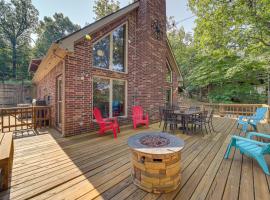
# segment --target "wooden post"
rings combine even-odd
[[[220,116],[223,117],[224,117],[225,110],[224,109],[224,105],[223,104],[219,104],[219,108]]]
[[[51,119],[52,121],[51,114],[51,107],[48,108],[49,112],[49,127],[51,127]],[[62,117],[62,116],[61,115],[61,117]]]
[[[1,109],[1,124],[2,134],[4,131],[4,116],[3,109]]]
[[[34,130],[36,130],[37,126],[36,128],[36,111],[34,106],[32,106],[32,121]]]
[[[267,113],[265,115],[265,120],[267,123],[270,122],[269,115],[269,111],[270,113],[269,109],[269,105],[263,104],[262,107],[267,107],[268,109]]]

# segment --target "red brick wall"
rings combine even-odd
[[[82,133],[93,129],[92,122],[92,84],[93,76],[103,76],[111,78],[119,78],[127,81],[128,95],[127,93],[128,119],[120,119],[121,123],[125,123],[130,122],[131,110],[134,103],[141,105],[150,115],[152,120],[158,119],[158,108],[165,104],[165,90],[173,85],[173,88],[177,87],[177,71],[173,68],[173,83],[166,83],[166,62],[168,50],[166,40],[166,9],[165,0],[140,0],[140,5],[139,9],[132,12],[120,19],[107,25],[94,33],[89,33],[93,39],[89,42],[83,38],[75,43],[75,49],[73,54],[66,56],[65,61],[64,75],[65,99],[63,134],[67,136]],[[92,44],[106,34],[125,22],[128,22],[128,73],[118,73],[101,69],[93,68],[92,63]],[[163,33],[162,39],[158,40],[152,36],[152,32],[151,24],[156,18],[160,21]],[[53,72],[46,76],[47,80],[40,83],[41,87],[51,85],[51,92],[55,91],[55,77],[57,73]],[[57,71],[59,67],[57,67],[53,70]],[[52,96],[52,103],[54,98]]]
[[[63,74],[63,62],[60,62],[39,82],[36,84],[37,94],[37,99],[44,100],[44,96],[45,97],[47,101],[49,99],[46,97],[50,96],[50,102],[52,118],[52,124],[55,128],[56,126],[56,81],[57,77]]]
[[[138,60],[136,70],[136,87],[139,92],[138,100],[138,104],[142,105],[147,110],[153,113],[155,118],[159,117],[158,116],[158,107],[165,104],[165,92],[169,86],[166,82],[166,54],[167,50],[166,41],[166,4],[165,0],[140,0],[140,6],[138,12],[137,41],[136,47]],[[163,35],[159,40],[153,36],[153,32],[152,25],[155,20],[159,21]]]

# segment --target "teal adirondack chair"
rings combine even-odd
[[[252,139],[254,135],[255,136],[270,139],[270,135],[265,134],[261,133],[252,132],[248,133],[247,138],[242,137],[238,136],[232,136],[231,141],[227,148],[226,154],[225,155],[225,159],[229,159],[228,158],[230,154],[232,146],[233,147],[240,150],[241,153],[253,158],[256,160],[263,170],[267,175],[270,175],[268,167],[264,157],[265,154],[270,154],[270,143],[266,143],[257,141]]]
[[[268,108],[266,107],[260,107],[262,108],[257,108],[256,113],[254,115],[250,116],[239,116],[238,121],[237,127],[238,129],[239,125],[242,125],[242,132],[246,133],[249,125],[250,125],[255,129],[253,130],[257,131],[257,124],[266,117],[265,116],[265,115],[268,110]]]

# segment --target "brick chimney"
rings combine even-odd
[[[137,89],[139,94],[137,99],[139,104],[143,105],[147,110],[151,111],[158,112],[158,107],[165,103],[164,93],[164,89],[162,86],[164,85],[165,79],[166,55],[167,51],[166,40],[166,0],[139,0],[140,4],[138,11],[137,20],[137,30],[136,34],[137,52],[137,59],[136,82],[138,86]],[[159,38],[157,38],[156,33],[159,29],[161,33]]]

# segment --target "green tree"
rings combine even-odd
[[[95,0],[95,4],[93,8],[93,10],[96,16],[95,15],[95,20],[101,19],[101,18],[114,12],[118,10],[119,10],[120,6],[120,2],[119,1],[111,0]]]
[[[179,67],[180,67],[184,80],[185,85],[189,85],[188,80],[189,75],[191,70],[194,66],[194,61],[196,54],[197,53],[195,47],[194,49],[194,44],[192,34],[185,31],[183,27],[178,28],[174,25],[169,25],[174,23],[172,20],[172,23],[167,23],[167,26],[169,26],[168,32],[167,34],[174,53]]]
[[[6,43],[6,41],[0,37],[0,81],[3,82],[9,78],[10,72],[9,64],[13,62],[12,61],[11,54],[12,54],[11,50]]]
[[[195,32],[195,39],[203,48],[217,49],[224,48],[243,49],[248,47],[251,45],[261,45],[270,47],[270,1],[266,0],[221,0],[223,1],[215,0],[189,0],[189,6],[191,9],[197,16]]]
[[[196,21],[196,26],[194,32],[194,38],[191,44],[187,46],[182,42],[184,37],[183,31],[178,30],[174,41],[177,41],[173,46],[175,50],[177,59],[186,78],[187,85],[190,89],[199,91],[206,88],[209,93],[209,98],[217,100],[217,99],[227,101],[236,99],[233,95],[243,96],[239,101],[247,101],[247,92],[251,94],[255,85],[265,83],[269,66],[270,49],[270,28],[270,1],[266,0],[199,0],[189,0],[189,6],[192,12],[197,16]],[[232,92],[231,87],[237,88]],[[181,43],[176,39],[181,39]],[[263,79],[261,75],[265,75]]]
[[[53,42],[71,33],[80,29],[80,26],[76,24],[73,24],[69,18],[64,16],[62,13],[56,13],[51,17],[44,17],[43,21],[40,21],[37,31],[38,38],[34,49],[34,55],[37,57],[41,57],[45,55],[48,49]]]
[[[32,4],[31,0],[13,0],[9,1],[1,0],[0,3],[0,30],[1,36],[4,40],[8,41],[12,51],[12,76],[16,78],[17,58],[17,51],[21,41],[25,41],[25,38],[29,38],[34,29],[35,29],[38,22],[38,12],[36,8]],[[8,48],[6,44],[6,48]]]

